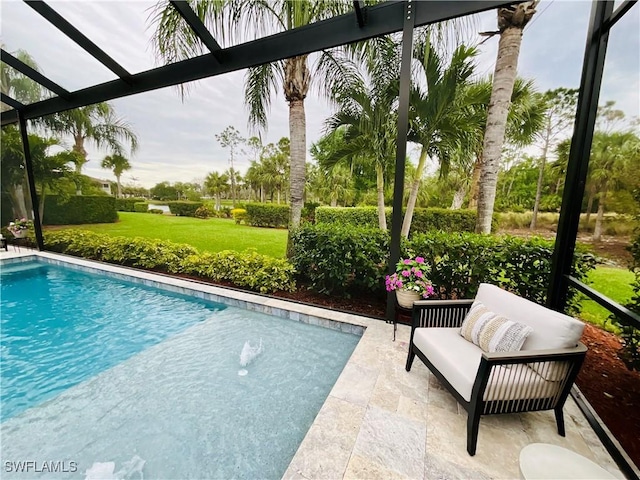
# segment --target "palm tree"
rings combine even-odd
[[[369,58],[362,66],[363,71],[343,80],[342,84],[335,87],[333,93],[340,110],[327,120],[327,127],[332,131],[344,129],[344,143],[334,151],[331,158],[326,159],[327,167],[346,162],[358,162],[363,165],[371,166],[375,169],[379,228],[387,231],[384,194],[385,172],[395,159],[396,147],[397,114],[396,110],[399,82],[399,60],[400,50],[397,43],[388,38],[385,42],[380,42],[377,54]]]
[[[117,116],[111,104],[104,102],[58,113],[44,119],[45,123],[49,129],[59,134],[67,134],[73,137],[74,144],[72,150],[78,153],[76,167],[76,175],[81,175],[82,168],[87,162],[87,153],[85,149],[85,142],[90,141],[98,148],[107,147],[120,156],[124,154],[124,148],[121,141],[125,141],[129,143],[131,153],[136,151],[138,144],[137,137],[127,122]],[[79,187],[76,194],[81,195]]]
[[[411,182],[411,187],[401,232],[404,237],[408,237],[425,163],[428,157],[435,157],[441,162],[441,171],[445,173],[449,167],[449,162],[453,151],[469,144],[473,126],[466,120],[470,117],[464,113],[467,108],[466,101],[471,97],[460,95],[473,72],[474,68],[472,61],[476,54],[476,50],[462,45],[456,48],[448,66],[444,66],[444,60],[434,51],[428,36],[423,36],[414,47],[414,55],[427,88],[422,88],[421,83],[415,83],[412,89],[410,106],[411,110],[411,127],[408,139],[421,145],[421,151],[414,177]]]
[[[116,178],[117,182],[117,197],[121,198],[122,194],[121,185],[121,176],[123,172],[132,169],[128,159],[123,156],[119,154],[114,154],[105,157],[102,162],[101,165],[102,168],[112,170]]]
[[[497,180],[502,149],[504,141],[510,102],[516,78],[518,57],[524,28],[534,14],[538,0],[508,6],[498,9],[498,26],[500,34],[500,38],[493,81],[492,91],[487,116],[487,121],[483,145],[481,169],[478,197],[478,211],[476,229],[477,233],[490,233],[496,192]]]
[[[602,233],[603,217],[608,194],[616,182],[620,182],[629,168],[635,168],[640,157],[640,138],[632,132],[616,132],[612,133],[596,132],[594,136],[591,151],[589,175],[598,199],[598,207],[596,221],[593,236],[593,241],[600,241]]]
[[[216,210],[221,210],[221,194],[229,189],[229,177],[226,173],[220,174],[216,171],[215,171],[208,174],[205,180],[205,187],[208,193],[215,195],[216,199]]]
[[[306,142],[306,120],[304,104],[314,74],[318,73],[327,92],[335,81],[342,78],[343,72],[336,68],[330,54],[323,53],[317,63],[310,69],[307,54],[248,69],[245,79],[245,101],[249,107],[249,123],[263,129],[267,124],[267,112],[274,94],[281,84],[285,98],[289,105],[289,121],[291,145],[290,174],[290,199],[291,203],[290,224],[291,229],[299,227],[303,203],[305,180]],[[275,0],[271,1],[257,0],[202,0],[193,5],[198,16],[212,31],[214,36],[221,42],[240,40],[248,32],[258,36],[301,27],[347,11],[351,7],[346,1],[331,2],[308,0]],[[157,55],[168,63],[206,52],[197,36],[167,0],[160,0],[156,5],[153,20],[156,30],[153,40]],[[288,248],[290,252],[291,240],[290,234]]]

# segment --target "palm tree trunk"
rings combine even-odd
[[[337,205],[337,198],[334,196],[332,196],[330,206],[332,207],[336,207]]]
[[[464,199],[466,192],[466,187],[464,184],[459,187],[455,193],[452,201],[451,208],[452,210],[456,210],[461,208],[464,201]]]
[[[593,241],[596,242],[601,240],[603,226],[604,204],[604,196],[602,196],[599,201],[596,219],[593,236]]]
[[[487,234],[491,232],[491,226],[496,194],[497,180],[505,134],[505,129],[511,98],[516,77],[519,52],[522,39],[522,27],[507,27],[501,32],[494,76],[491,98],[487,114],[487,122],[483,145],[483,158],[478,195],[476,232]]]
[[[10,197],[13,208],[13,214],[15,218],[27,218],[27,209],[25,199],[24,189],[22,184],[18,184],[9,188],[8,192]]]
[[[289,117],[290,139],[290,197],[291,205],[290,228],[297,228],[300,223],[304,194],[306,166],[306,121],[304,105],[304,100],[290,100]]]
[[[595,196],[595,190],[592,188],[589,189],[589,194],[585,220],[586,220],[586,228],[588,231],[590,218],[592,212],[593,204]]]
[[[422,174],[427,157],[427,147],[423,145],[421,152],[412,185],[402,225],[401,235],[408,238],[412,220],[421,180]]]
[[[482,168],[482,159],[481,155],[477,155],[474,165],[469,194],[469,203],[468,208],[473,209],[477,207],[478,193],[480,175]]]
[[[39,201],[39,216],[40,224],[43,225],[44,212],[45,202],[45,195],[46,197],[45,190],[45,185],[42,185],[40,190],[40,194],[38,199]]]
[[[377,193],[377,201],[378,211],[379,227],[381,230],[386,231],[387,227],[385,211],[384,194],[384,172],[382,164],[379,162],[377,162],[375,167],[376,171]]]
[[[83,166],[87,163],[87,153],[84,147],[84,137],[81,135],[74,135],[74,145],[72,149],[80,154],[81,158],[75,165],[75,171],[79,178],[80,174],[81,176]],[[82,195],[82,191],[80,182],[76,186],[76,195]],[[78,177],[78,183],[80,180]]]
[[[540,160],[539,173],[537,184],[533,213],[530,226],[530,230],[535,230],[537,226],[537,215],[538,215],[541,197],[542,185],[544,178],[544,170],[546,163],[547,156],[551,132],[551,118],[548,116],[547,123],[547,128],[545,134],[545,140],[543,148],[542,156]]]
[[[117,183],[117,198],[121,198],[122,196],[121,184],[120,175],[116,175]]]

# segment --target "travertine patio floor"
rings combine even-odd
[[[466,413],[417,358],[410,373],[404,370],[410,331],[410,327],[399,325],[396,342],[392,341],[393,326],[378,320],[201,284],[48,253],[37,253],[42,257],[119,274],[131,275],[145,282],[169,284],[172,290],[199,295],[211,295],[233,305],[304,322],[355,333],[361,330],[348,324],[365,327],[363,336],[283,476],[288,479],[377,479],[487,478],[506,479],[519,478],[518,458],[520,450],[528,444],[538,442],[556,444],[570,449],[592,460],[619,478],[624,478],[573,400],[569,399],[565,407],[566,438],[557,434],[553,412],[541,412],[483,417],[480,424],[477,453],[471,458],[466,451]],[[35,254],[30,250],[13,251],[0,253],[0,259]]]

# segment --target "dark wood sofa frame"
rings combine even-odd
[[[526,412],[527,411],[554,410],[557,427],[559,435],[565,436],[563,409],[565,402],[586,355],[587,348],[580,342],[575,348],[548,350],[529,350],[513,352],[482,353],[481,361],[473,387],[470,401],[466,401],[418,348],[413,343],[415,328],[447,328],[460,327],[474,300],[427,300],[414,302],[412,314],[412,325],[406,369],[410,371],[415,355],[419,358],[465,409],[468,413],[467,426],[467,450],[470,456],[475,456],[480,418],[482,415]],[[486,390],[493,373],[499,365],[529,364],[548,371],[552,368],[561,373],[562,377],[554,394],[544,398],[537,398],[533,394],[530,399],[519,395],[517,400],[484,400]],[[517,375],[516,369],[510,369],[511,374],[499,379],[507,384],[513,375]]]

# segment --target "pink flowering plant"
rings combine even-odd
[[[33,222],[25,218],[21,218],[9,223],[8,230],[14,235],[22,231],[27,230],[33,229]]]
[[[415,291],[423,298],[428,298],[434,295],[435,291],[431,282],[428,278],[430,271],[430,266],[426,264],[423,257],[417,256],[414,258],[401,259],[396,266],[396,272],[392,275],[387,275],[385,282],[387,291],[402,290]]]

